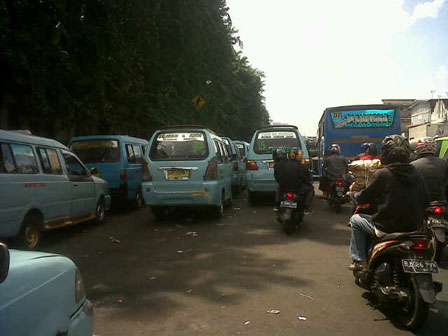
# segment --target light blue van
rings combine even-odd
[[[293,147],[298,147],[303,153],[303,163],[309,167],[310,160],[307,148],[304,140],[297,127],[289,125],[271,125],[257,130],[253,135],[246,162],[248,186],[249,200],[253,200],[255,193],[262,192],[275,192],[277,189],[277,184],[274,177],[274,163],[272,153],[278,148],[282,148],[288,151]]]
[[[213,132],[201,126],[173,126],[156,131],[150,141],[150,151],[145,157],[149,163],[150,178],[142,184],[143,196],[146,204],[151,206],[154,214],[159,219],[163,219],[167,207],[178,206],[210,206],[217,218],[222,215],[225,203],[231,203],[232,197],[231,189],[233,168],[231,161],[231,155],[222,139]]]
[[[94,219],[98,222],[102,222],[110,205],[110,199],[109,190],[106,182],[100,178],[92,176],[90,172],[76,156],[65,146],[55,140],[8,131],[0,130],[0,196],[0,238],[12,238],[16,237],[20,244],[31,249],[36,247],[41,239],[41,232]]]
[[[70,148],[86,165],[89,169],[96,168],[98,171],[98,175],[108,182],[113,201],[114,200],[124,200],[133,202],[136,208],[142,208],[143,202],[141,191],[142,175],[145,170],[143,156],[148,150],[149,143],[147,140],[123,135],[97,135],[93,136],[81,136],[72,138],[69,143]]]
[[[93,308],[90,302],[86,299],[84,283],[80,272],[72,261],[64,256],[37,252],[30,252],[14,250],[8,250],[6,246],[0,243],[0,336],[46,336],[50,335],[81,336],[92,336],[93,330]]]
[[[231,159],[233,168],[232,183],[232,188],[235,193],[237,193],[243,189],[246,185],[246,165],[243,159],[239,150],[235,144],[230,138],[226,137],[221,137],[227,146],[227,150],[231,153]]]
[[[250,144],[244,141],[236,140],[233,141],[233,142],[240,152],[242,159],[246,161],[247,157],[249,150]]]

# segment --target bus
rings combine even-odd
[[[325,110],[319,122],[318,127],[319,171],[320,175],[325,154],[330,148],[332,144],[338,144],[341,148],[341,154],[349,160],[355,160],[357,155],[361,152],[361,147],[364,142],[377,143],[379,149],[382,140],[386,135],[397,134],[401,134],[400,110],[398,106],[388,105],[351,105],[349,106],[330,107]]]

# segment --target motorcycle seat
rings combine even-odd
[[[412,232],[402,232],[386,234],[386,235],[376,240],[376,243],[379,243],[392,240],[396,240],[417,239],[423,239],[428,238],[428,234],[423,232],[418,231],[414,231]]]

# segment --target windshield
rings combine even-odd
[[[79,158],[82,162],[87,163],[112,162],[116,162],[120,160],[120,152],[119,147],[118,140],[108,139],[91,139],[89,140],[85,140],[75,141],[71,144],[70,148]]]
[[[168,161],[191,160],[199,160],[207,158],[208,154],[207,144],[204,132],[167,132],[158,134],[157,137],[153,143],[150,156],[152,160],[164,160]]]
[[[296,132],[290,131],[264,131],[258,133],[256,139],[254,143],[254,152],[258,154],[269,154],[276,150],[274,149],[280,148],[285,149],[283,150],[288,151],[293,147],[297,147],[302,150],[301,145]]]
[[[239,143],[235,144],[239,151],[241,155],[242,156],[244,157],[246,153],[245,148],[246,147],[242,144],[237,144]]]

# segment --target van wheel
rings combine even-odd
[[[143,206],[143,199],[142,194],[140,190],[138,190],[136,194],[135,202],[134,204],[136,209],[141,209]]]
[[[21,246],[27,249],[33,250],[40,244],[42,235],[41,229],[42,219],[39,214],[29,214],[25,217],[21,231],[19,235],[19,242]]]
[[[97,204],[95,212],[95,220],[97,224],[100,224],[104,222],[106,210],[105,205],[104,199],[102,198],[101,197]]]
[[[216,206],[213,207],[213,216],[217,219],[221,218],[223,216],[225,203],[224,198],[225,194],[223,193],[222,193],[220,201],[220,205]]]

